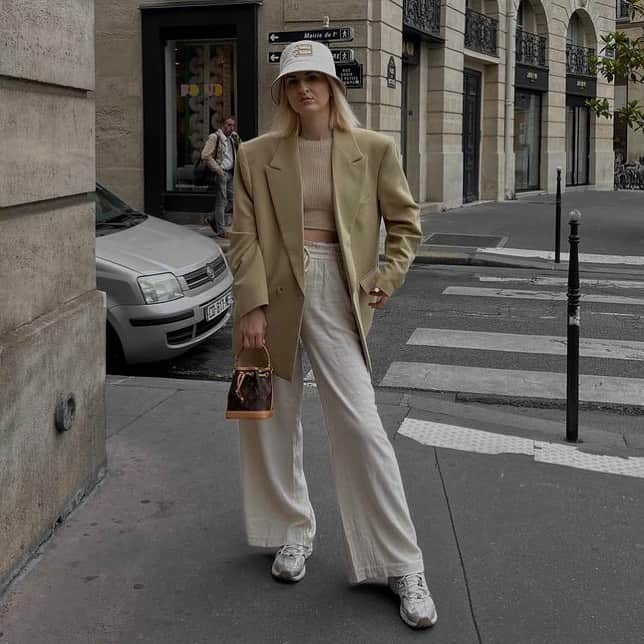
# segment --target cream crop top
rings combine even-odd
[[[298,138],[298,142],[302,183],[304,228],[332,231],[336,230],[334,215],[332,168],[331,161],[332,139],[313,140]]]

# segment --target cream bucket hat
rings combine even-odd
[[[323,73],[337,82],[345,94],[346,90],[343,82],[337,76],[332,54],[329,48],[322,43],[308,40],[302,40],[290,44],[284,49],[280,58],[280,70],[278,75],[271,85],[271,95],[274,102],[279,104],[279,96],[280,82],[283,77],[296,72],[307,71],[315,71]]]

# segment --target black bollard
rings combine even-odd
[[[558,166],[557,171],[556,200],[556,213],[555,236],[555,263],[560,263],[561,228],[561,176],[562,168]]]
[[[578,249],[580,237],[578,232],[581,214],[578,210],[573,210],[569,214],[570,233],[569,237],[570,249],[568,273],[567,311],[568,317],[567,340],[567,392],[566,415],[566,441],[575,442],[579,441],[578,430],[579,400],[579,348],[580,326],[580,296],[579,273],[579,260]]]

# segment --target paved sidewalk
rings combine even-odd
[[[633,644],[641,641],[641,611],[644,600],[641,572],[644,567],[644,478],[611,475],[538,462],[521,454],[486,455],[424,445],[396,433],[405,417],[459,424],[482,430],[558,443],[562,423],[532,418],[523,410],[510,413],[447,402],[444,397],[377,392],[380,411],[397,453],[439,613],[439,623],[431,632],[414,633],[398,619],[396,598],[382,585],[348,586],[343,557],[343,544],[316,389],[306,388],[304,407],[306,468],[319,526],[316,548],[305,579],[297,585],[276,584],[270,577],[271,554],[245,546],[239,502],[238,452],[235,424],[223,420],[227,383],[110,377],[107,386],[109,472],[100,486],[58,529],[34,562],[0,602],[0,643],[5,644],[71,644],[356,643],[429,641],[458,644],[498,643],[503,644]],[[624,447],[631,442],[600,427],[591,430],[582,426],[586,452],[642,457],[643,451]]]
[[[550,194],[522,195],[518,200],[477,204],[443,212],[423,214],[422,221],[424,239],[417,260],[440,263],[547,268],[558,268],[551,259],[543,260],[543,254],[534,251],[546,251],[554,255],[555,243],[555,196]],[[610,257],[581,257],[582,264],[625,265],[630,270],[641,270],[644,265],[644,191],[609,191],[573,190],[562,194],[561,254],[563,262],[568,258],[563,255],[568,252],[568,213],[575,208],[582,213],[579,251],[585,255]],[[433,245],[432,233],[465,236],[455,246]],[[498,245],[502,249],[496,255],[491,248]],[[480,235],[491,237],[489,240],[477,240]],[[486,252],[479,251],[481,246],[486,247]],[[638,258],[626,261],[624,257]],[[466,236],[472,236],[469,244]]]
[[[419,263],[459,264],[536,268],[546,270],[565,270],[568,248],[568,213],[575,208],[581,211],[580,244],[582,266],[601,271],[616,268],[623,271],[644,273],[644,191],[611,191],[573,190],[562,194],[561,250],[563,263],[558,265],[553,262],[555,243],[555,196],[550,194],[535,194],[523,196],[513,201],[481,203],[438,213],[424,212],[422,216],[423,240],[416,259]],[[207,225],[187,224],[193,230],[214,238],[211,228]],[[228,249],[229,241],[216,238],[224,249]],[[381,237],[381,254],[384,250],[384,233]],[[440,234],[444,239],[431,238],[432,234]],[[551,258],[544,258],[544,252],[551,253]]]

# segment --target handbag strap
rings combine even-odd
[[[267,362],[267,366],[266,368],[270,369],[271,367],[271,361],[270,354],[266,346],[264,344],[262,348],[264,351],[266,356]],[[239,367],[239,362],[241,355],[244,351],[243,347],[236,355],[235,358],[235,368]]]

